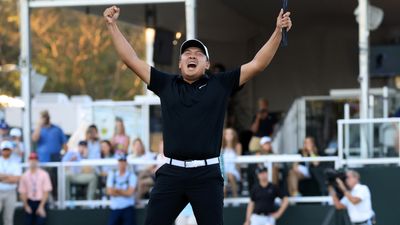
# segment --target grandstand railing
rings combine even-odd
[[[234,159],[226,162],[233,162],[237,164],[244,164],[263,163],[268,167],[268,171],[273,171],[273,164],[280,163],[311,162],[317,161],[320,162],[333,162],[335,169],[339,169],[344,165],[350,166],[355,165],[396,164],[400,164],[400,158],[382,158],[360,159],[347,159],[345,160],[339,156],[315,157],[303,157],[300,155],[296,154],[294,155],[280,155],[252,156],[239,156]],[[104,160],[83,160],[79,162],[59,162],[43,163],[39,165],[42,167],[50,167],[57,168],[57,189],[58,193],[57,197],[57,201],[54,202],[57,207],[61,209],[67,208],[72,208],[78,206],[93,208],[98,207],[106,207],[110,204],[109,200],[72,200],[66,199],[65,192],[65,188],[71,188],[65,186],[65,177],[66,167],[74,167],[91,166],[95,167],[104,166],[115,166],[117,169],[117,160],[109,159]],[[298,197],[289,197],[289,201],[292,203],[319,203],[326,204],[331,203],[331,198],[328,196],[300,196]],[[157,161],[153,160],[145,160],[133,159],[128,161],[131,170],[134,165],[157,165]],[[239,197],[237,198],[225,198],[224,203],[236,205],[248,203],[249,199],[248,197]],[[138,203],[139,208],[147,205],[147,200],[143,200]],[[270,182],[272,180],[272,173],[268,173]],[[27,167],[27,162],[22,166]]]
[[[366,165],[387,164],[400,164],[400,156],[399,152],[400,142],[400,118],[372,118],[370,119],[346,119],[338,120],[338,155],[340,159],[338,166],[341,167],[346,165],[350,167],[354,167]],[[350,146],[354,138],[358,138],[359,146]],[[394,154],[390,157],[387,153],[387,149],[392,147]],[[379,143],[375,143],[377,139]],[[357,129],[350,129],[354,127]]]
[[[42,163],[39,165],[43,168],[57,168],[57,200],[54,202],[57,207],[61,209],[70,208],[80,206],[92,208],[99,207],[105,207],[110,204],[110,200],[74,200],[66,199],[65,190],[71,187],[66,187],[65,183],[66,167],[77,167],[90,166],[94,167],[105,166],[115,166],[117,169],[117,160],[109,159],[104,160],[83,160],[79,162],[58,162]],[[267,156],[240,156],[230,161],[224,161],[227,162],[234,162],[237,164],[242,164],[263,163],[267,166],[269,171],[273,171],[271,166],[275,163],[313,162],[311,161],[328,162],[334,162],[336,169],[339,164],[339,157],[302,157],[299,155],[269,155]],[[329,202],[330,200],[329,196],[314,196],[310,197],[290,197],[289,201],[293,203],[320,203]],[[131,170],[131,168],[136,165],[157,165],[157,161],[153,160],[143,160],[133,159],[128,161]],[[249,199],[248,197],[242,197],[238,198],[225,198],[225,204],[231,204],[235,205],[248,203]],[[143,200],[138,203],[139,207],[147,205],[147,200]],[[269,173],[269,179],[272,180],[272,173]],[[28,167],[27,162],[22,166]]]

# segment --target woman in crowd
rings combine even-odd
[[[228,128],[224,130],[221,153],[224,163],[223,172],[224,170],[225,179],[228,183],[231,188],[232,193],[233,197],[238,197],[238,183],[240,180],[240,174],[239,169],[234,162],[228,162],[234,159],[238,156],[242,154],[242,147],[238,140],[238,136],[236,131],[232,128]],[[224,190],[226,197],[227,191],[226,184]]]
[[[135,171],[138,175],[138,189],[136,193],[138,200],[142,198],[149,192],[150,188],[154,185],[154,181],[153,176],[154,165],[138,165],[135,167]],[[145,147],[141,139],[140,138],[136,138],[132,143],[132,153],[129,158],[133,159],[146,160],[153,160],[155,159],[155,155],[148,151],[146,151]]]
[[[288,190],[290,195],[293,196],[298,196],[300,195],[298,187],[299,181],[311,178],[310,167],[317,167],[320,163],[315,161],[314,162],[308,163],[296,163],[294,164],[289,172],[288,177]],[[299,154],[303,157],[316,157],[318,156],[318,152],[317,147],[316,147],[314,138],[310,137],[306,137],[303,144],[303,148],[299,150]]]
[[[111,141],[113,148],[116,154],[126,154],[128,153],[129,141],[130,140],[129,136],[126,135],[124,123],[122,119],[122,118],[117,117],[115,120],[115,131]]]

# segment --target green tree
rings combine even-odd
[[[110,98],[117,100],[132,99],[134,95],[142,93],[142,82],[118,59],[102,17],[87,14],[70,9],[34,9],[31,14],[32,58],[33,67],[40,73],[46,75],[48,79],[44,92],[62,92],[68,95],[87,94],[96,99]],[[17,62],[19,51],[19,41],[17,9],[15,2],[6,1],[5,7],[1,7],[0,13],[10,19],[0,21],[0,35],[2,40],[0,44],[1,54],[0,59],[2,64]],[[121,23],[121,29],[127,37],[140,56],[144,56],[144,29],[137,26]],[[19,80],[11,80],[12,76],[2,76],[0,79],[12,83],[15,87],[11,89],[0,86],[3,92],[8,93],[19,94]]]

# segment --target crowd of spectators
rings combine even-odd
[[[113,189],[115,185],[115,179],[127,179],[126,185],[120,184],[119,188],[126,186],[131,191],[121,197],[132,197],[135,204],[148,197],[155,180],[155,172],[165,160],[163,153],[163,143],[161,139],[157,149],[147,149],[140,138],[133,138],[127,135],[123,119],[118,117],[115,120],[115,132],[109,140],[100,136],[97,126],[93,124],[87,127],[84,135],[75,147],[67,147],[68,139],[61,128],[51,122],[49,112],[43,111],[40,115],[40,120],[31,137],[34,143],[34,154],[28,157],[30,166],[23,176],[20,163],[24,161],[24,148],[22,142],[22,131],[18,128],[11,128],[2,120],[0,124],[0,140],[3,156],[0,162],[0,201],[4,190],[17,190],[17,184],[20,183],[18,190],[26,212],[31,215],[33,211],[39,210],[36,217],[29,220],[44,218],[47,205],[42,203],[43,199],[52,201],[56,198],[57,182],[57,171],[53,168],[46,168],[38,170],[38,163],[55,162],[79,162],[86,160],[118,161],[117,166],[111,164],[90,166],[66,166],[65,171],[65,188],[66,200],[78,200],[111,199],[119,201],[118,192]],[[231,161],[242,154],[255,155],[266,155],[277,154],[272,146],[274,131],[276,121],[269,115],[268,106],[268,101],[261,99],[258,104],[258,109],[249,130],[252,134],[251,140],[246,142],[241,140],[237,130],[229,127],[224,130],[220,156],[222,174],[225,180],[224,192],[226,197],[235,197],[247,195],[259,184],[256,171],[265,167],[265,163],[253,164],[237,164]],[[272,183],[284,193],[293,196],[298,196],[302,194],[298,185],[304,180],[313,179],[313,168],[320,167],[318,162],[310,163],[274,164],[272,170]],[[304,147],[297,153],[305,157],[314,157],[319,155],[313,137],[307,137],[304,141]],[[27,183],[37,170],[43,182],[50,178],[49,183],[43,183],[40,187],[43,194],[38,194],[33,190],[27,189]],[[15,168],[7,176],[14,178],[5,182],[2,178],[4,172],[1,166],[6,160],[14,164],[8,168]],[[141,164],[124,168],[120,164],[135,160],[142,161],[156,161],[156,164]],[[126,169],[126,175],[119,175],[115,172]],[[131,208],[131,201],[126,201],[126,206]],[[12,216],[10,212],[4,209],[6,215]],[[4,224],[11,224],[5,220]],[[120,209],[115,206],[111,209]],[[116,218],[121,215],[114,214]]]

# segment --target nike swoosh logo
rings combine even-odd
[[[204,85],[199,86],[199,90],[206,86],[208,84],[204,84]]]

